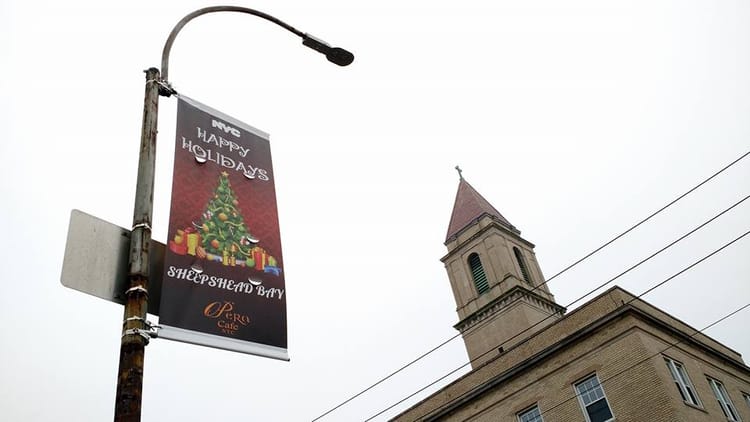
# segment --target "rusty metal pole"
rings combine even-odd
[[[121,342],[114,420],[118,422],[140,421],[145,348],[149,340],[149,327],[146,321],[148,305],[149,257],[148,253],[151,237],[157,125],[160,73],[156,68],[146,70],[146,81],[140,151],[129,260],[129,273],[130,287],[125,293],[126,300]]]
[[[251,14],[275,23],[302,38],[304,45],[325,55],[329,61],[340,66],[348,66],[354,59],[353,54],[339,47],[334,47],[271,16],[253,9],[231,6],[215,6],[197,10],[185,16],[172,30],[163,49],[161,75],[159,69],[153,68],[146,70],[146,81],[141,140],[134,213],[129,256],[129,288],[125,293],[125,307],[121,341],[114,421],[119,422],[140,422],[145,348],[153,332],[146,319],[148,306],[149,258],[148,252],[151,239],[158,105],[159,95],[169,96],[175,93],[167,81],[169,52],[177,34],[185,24],[194,18],[207,13],[220,12],[237,12]]]

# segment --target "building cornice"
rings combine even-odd
[[[516,301],[525,298],[552,314],[558,314],[563,315],[566,309],[558,304],[543,297],[524,287],[516,285],[478,310],[474,312],[454,325],[454,328],[463,333],[485,320],[491,317],[499,311]]]

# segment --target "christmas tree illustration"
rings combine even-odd
[[[192,255],[198,258],[220,262],[224,265],[249,267],[259,271],[280,275],[281,269],[277,267],[277,260],[259,245],[260,240],[251,234],[244,220],[239,208],[239,202],[230,185],[228,173],[222,171],[212,199],[207,204],[200,223],[193,222],[193,227],[178,230],[170,244],[170,250],[180,255]]]
[[[214,192],[214,197],[210,200],[202,217],[201,227],[202,235],[202,246],[206,253],[222,258],[222,263],[233,265],[238,260],[245,260],[252,256],[251,248],[260,241],[251,235],[238,208],[239,203],[231,187],[227,172],[221,172],[218,185]],[[227,263],[227,259],[232,262]]]

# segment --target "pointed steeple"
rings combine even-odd
[[[461,170],[457,166],[456,168],[459,172],[460,180],[446,237],[446,243],[453,238],[462,230],[485,215],[487,215],[515,233],[520,234],[520,231],[516,228],[496,209],[466,181],[461,174]]]
[[[497,348],[515,345],[560,318],[566,309],[556,303],[544,280],[544,276],[534,253],[534,245],[520,236],[520,232],[464,179],[458,167],[460,180],[445,244],[449,252],[441,260],[445,266],[456,303],[459,321],[454,327],[461,332],[473,369],[498,356]]]

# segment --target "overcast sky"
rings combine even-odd
[[[330,64],[288,32],[255,17],[237,14],[207,15],[188,24],[174,43],[169,78],[179,91],[271,134],[287,289],[290,363],[156,339],[146,349],[143,412],[144,421],[218,420],[308,421],[455,334],[455,303],[440,259],[458,182],[454,166],[461,165],[465,178],[535,245],[538,260],[548,278],[750,150],[750,3],[746,1],[421,1],[262,1],[235,3],[261,10],[356,54],[355,63],[346,69]],[[113,411],[123,307],[61,286],[60,276],[70,210],[79,209],[120,226],[131,227],[143,98],[144,69],[159,65],[165,38],[179,18],[207,4],[202,1],[10,1],[0,2],[0,50],[3,63],[0,155],[4,230],[0,253],[5,274],[0,302],[0,405],[7,420],[110,420]],[[558,303],[565,305],[750,194],[750,156],[614,245],[549,283]],[[750,239],[746,238],[643,298],[699,330],[750,301]],[[744,203],[616,283],[636,295],[750,229],[750,205]],[[325,418],[327,422],[364,420],[468,361],[460,338]],[[153,237],[163,243],[167,236],[176,100],[161,97]],[[749,309],[705,333],[750,358]],[[377,418],[383,421],[426,395],[427,391]]]

